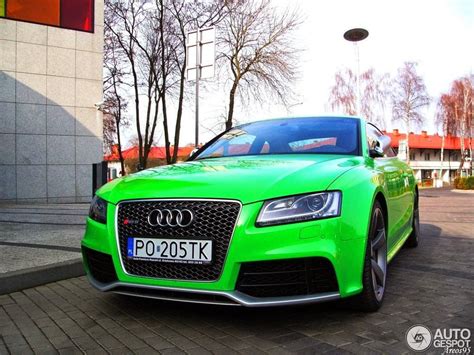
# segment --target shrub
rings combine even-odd
[[[461,179],[460,177],[455,177],[454,180],[454,186],[456,189],[460,189]]]
[[[457,189],[461,189],[465,190],[470,189],[474,189],[474,176],[471,176],[467,177],[456,177],[454,180],[454,187]]]
[[[474,176],[470,176],[466,178],[466,185],[467,189],[474,189]]]

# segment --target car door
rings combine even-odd
[[[384,177],[385,196],[387,200],[388,230],[388,246],[390,251],[402,236],[405,224],[407,223],[407,208],[409,205],[409,188],[406,184],[407,165],[400,161],[396,156],[392,148],[389,148],[383,157],[374,158],[374,163],[375,169],[381,172]],[[368,123],[366,129],[369,147],[384,134],[372,124]]]

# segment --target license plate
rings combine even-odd
[[[212,240],[193,240],[171,239],[145,238],[135,238],[129,237],[127,247],[127,257],[131,259],[138,260],[159,261],[164,262],[179,263],[202,264],[208,264],[212,262]]]

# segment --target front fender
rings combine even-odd
[[[352,243],[352,248],[341,248],[340,258],[340,262],[347,265],[353,272],[353,276],[348,282],[348,294],[352,291],[359,292],[362,288],[362,278],[365,254],[366,250],[372,209],[375,198],[379,192],[384,193],[384,175],[367,165],[361,165],[344,173],[329,186],[327,190],[338,190],[342,191],[342,199],[340,225],[340,238],[346,243]]]
[[[343,222],[342,229],[342,233],[343,239],[367,239],[368,231],[372,208],[376,196],[380,191],[385,197],[384,178],[383,174],[365,165],[350,170],[331,183],[327,190],[338,190],[342,191],[342,199],[341,214]]]

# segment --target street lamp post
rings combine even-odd
[[[209,27],[207,28],[199,28],[187,32],[186,37],[186,49],[187,53],[186,74],[188,81],[195,81],[195,147],[198,147],[199,143],[199,90],[200,80],[214,77],[215,55],[215,27]]]
[[[357,94],[356,101],[356,114],[360,114],[360,109],[361,105],[360,101],[361,97],[360,90],[360,61],[358,43],[368,37],[369,33],[366,29],[360,28],[354,28],[345,32],[343,36],[345,40],[349,41],[354,43],[356,54],[357,67],[356,78],[356,83],[357,89],[356,96]]]

